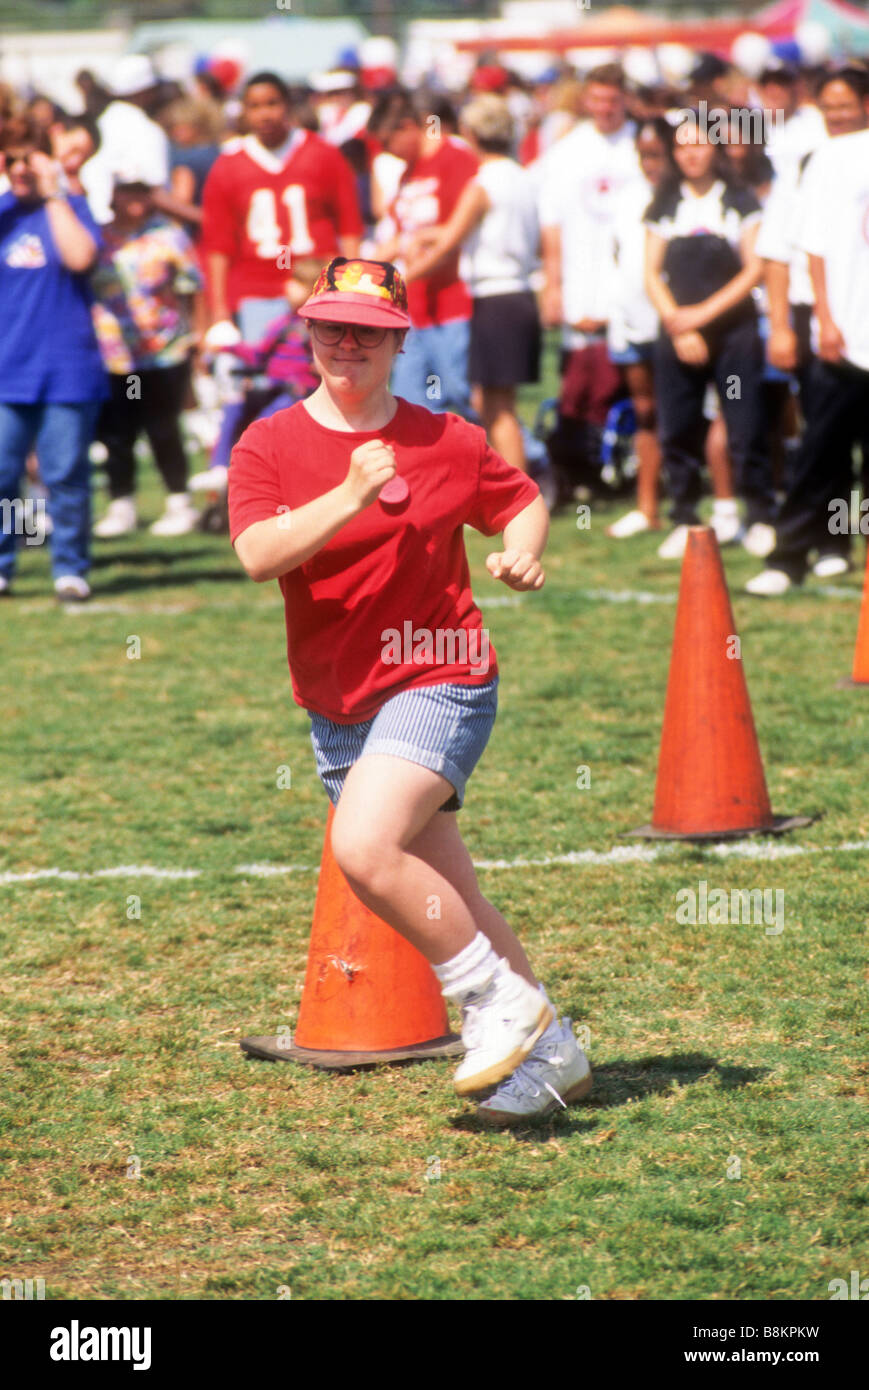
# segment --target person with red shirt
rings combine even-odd
[[[515,1124],[583,1097],[591,1087],[591,1071],[566,1019],[561,1023],[506,920],[482,895],[453,813],[461,807],[466,783],[488,740],[497,707],[498,664],[472,595],[463,525],[504,538],[486,560],[489,573],[517,591],[537,591],[545,581],[540,559],[548,533],[548,512],[536,484],[492,451],[482,430],[452,414],[436,414],[389,393],[389,375],[410,323],[403,279],[390,263],[335,258],[324,271],[299,315],[309,324],[320,385],[309,398],[250,426],[234,449],[229,473],[230,535],[249,577],[261,582],[277,578],[283,591],[293,696],[309,715],[319,775],[336,808],[331,835],[332,852],[358,898],[427,956],[446,996],[460,1007],[466,1054],[454,1078],[459,1095],[498,1089],[477,1111],[488,1124]],[[436,921],[426,911],[434,899],[442,906]]]
[[[285,311],[284,289],[293,259],[316,257],[323,263],[340,251],[344,255],[358,254],[362,225],[354,174],[341,153],[312,132],[293,124],[288,90],[281,77],[261,71],[247,80],[243,96],[243,120],[249,133],[226,144],[209,172],[203,191],[202,248],[208,272],[212,330],[220,324],[215,347],[227,345],[226,325],[235,312],[243,340],[259,341],[269,323]]]
[[[478,173],[479,161],[464,142],[442,131],[439,117],[429,116],[424,122],[408,93],[398,92],[387,97],[375,113],[377,135],[387,151],[407,163],[389,211],[395,237],[380,248],[380,254],[404,264],[426,241],[425,233],[448,222],[467,184]],[[469,288],[459,275],[460,251],[458,247],[433,270],[408,285],[409,311],[413,327],[401,360],[396,360],[392,381],[393,393],[436,412],[452,410],[467,415],[471,406],[468,370],[472,300]]]

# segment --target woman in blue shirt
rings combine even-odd
[[[6,122],[0,134],[0,168],[9,178],[9,191],[0,196],[0,525],[0,595],[9,593],[14,566],[16,534],[34,534],[18,494],[28,452],[35,447],[42,477],[50,493],[52,572],[59,599],[82,600],[89,596],[90,473],[88,452],[102,400],[108,391],[92,322],[87,274],[97,255],[101,237],[84,198],[59,193],[59,168],[49,156],[44,136],[25,118]]]

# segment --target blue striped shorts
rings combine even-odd
[[[388,754],[422,765],[444,776],[454,786],[454,793],[440,809],[444,811],[457,811],[463,804],[466,783],[487,744],[496,716],[498,677],[484,685],[442,684],[406,690],[386,701],[374,717],[355,724],[339,724],[309,710],[312,743],[316,757],[318,774],[333,804],[337,805],[347,773],[358,758],[367,754]]]

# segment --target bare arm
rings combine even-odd
[[[549,513],[542,496],[538,496],[505,526],[502,536],[504,548],[502,552],[494,552],[487,557],[486,566],[492,576],[503,581],[516,590],[538,590],[544,585],[545,578],[540,559],[547,543],[549,528]]]
[[[562,242],[560,226],[555,225],[541,228],[541,242],[544,282],[542,307],[544,324],[548,327],[558,327],[563,320],[562,285]]]
[[[797,338],[791,323],[789,298],[790,280],[789,266],[784,262],[766,259],[763,263],[769,309],[770,333],[767,349],[768,358],[771,365],[782,371],[792,371],[797,366],[798,354]]]
[[[211,323],[219,322],[230,318],[227,294],[228,277],[230,261],[226,254],[219,252],[210,252],[207,259],[208,269],[209,296],[211,308]]]
[[[288,508],[273,517],[254,523],[241,532],[234,542],[237,555],[249,576],[256,582],[264,582],[291,572],[320,550],[339,530],[375,500],[382,488],[396,472],[394,449],[379,440],[371,440],[352,451],[347,477],[340,485],[292,512]]]
[[[173,186],[172,190],[154,189],[152,193],[152,199],[155,206],[167,215],[180,221],[201,224],[202,220],[202,211],[198,206],[188,199],[178,195]]]
[[[351,236],[338,236],[338,242],[341,255],[349,259],[354,259],[358,257],[361,243],[361,238],[357,235]]]
[[[809,254],[809,267],[815,300],[816,312],[819,328],[819,345],[818,354],[821,359],[828,362],[840,362],[844,355],[845,343],[842,333],[833,319],[828,299],[825,262],[823,257]]]
[[[64,267],[72,272],[81,273],[90,269],[97,257],[97,243],[86,227],[79,219],[64,195],[59,193],[60,165],[40,150],[31,154],[31,167],[35,176],[37,193],[44,201],[44,207],[54,245]]]
[[[408,263],[406,281],[423,278],[434,270],[455,251],[491,208],[491,202],[487,193],[476,181],[472,180],[465,187],[448,221],[436,229],[426,229],[427,235],[432,231],[436,233],[429,244],[418,254],[411,253]]]
[[[648,296],[665,326],[667,318],[675,312],[678,306],[667,284],[662,277],[662,269],[667,246],[667,240],[654,232],[651,228],[647,228],[646,237],[645,270],[645,285]]]

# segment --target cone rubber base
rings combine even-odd
[[[869,681],[858,681],[849,676],[840,678],[835,684],[835,688],[840,689],[854,688],[861,689],[869,689]]]
[[[761,835],[778,835],[813,824],[819,816],[792,816],[788,817],[776,816],[770,825],[753,828],[712,831],[678,832],[661,830],[649,824],[627,832],[622,832],[622,837],[706,842],[711,841],[721,841]]]
[[[394,1064],[411,1061],[461,1056],[465,1050],[461,1038],[453,1033],[406,1047],[377,1051],[335,1051],[282,1046],[284,1039],[277,1036],[250,1036],[240,1040],[240,1047],[248,1056],[270,1061],[290,1061],[298,1064],[338,1071],[379,1064]]]

